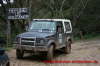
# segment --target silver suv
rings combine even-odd
[[[16,48],[16,55],[18,59],[23,58],[23,56],[26,51],[29,52],[31,51],[33,53],[45,53],[48,59],[50,60],[52,59],[54,55],[54,51],[58,49],[61,49],[61,47],[65,54],[66,52],[67,54],[71,52],[72,35],[72,28],[71,21],[67,19],[33,19],[33,20],[29,26],[26,32],[25,32],[21,34],[17,35],[16,39],[14,43]]]

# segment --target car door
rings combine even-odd
[[[67,39],[72,37],[72,27],[70,22],[65,21],[64,24],[65,30],[65,34],[66,40],[67,42]]]
[[[63,41],[64,37],[64,29],[63,24],[60,20],[58,23],[57,21],[57,37],[59,48],[61,48],[64,44],[64,39]]]

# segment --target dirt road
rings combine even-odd
[[[54,59],[54,60],[67,61],[82,60],[95,60],[99,62],[99,63],[51,63],[53,64],[49,63],[45,63],[41,62],[44,60],[42,60],[44,57],[32,55],[26,55],[24,59],[20,60],[16,59],[16,53],[15,52],[17,51],[13,50],[9,51],[8,54],[10,58],[11,64],[11,66],[100,66],[100,43],[100,39],[96,40],[92,40],[84,41],[75,42],[73,45],[72,43],[72,50],[71,54],[65,55],[67,54],[63,54],[61,51],[57,51],[56,53],[57,55]]]

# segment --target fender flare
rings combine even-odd
[[[47,48],[48,47],[52,44],[53,44],[57,45],[56,44],[54,40],[49,40],[47,44]]]
[[[67,42],[70,41],[71,41],[72,44],[72,40],[71,37],[67,37]]]

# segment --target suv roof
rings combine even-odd
[[[42,20],[53,21],[65,21],[70,22],[70,20],[68,19],[34,19],[32,20],[37,21],[41,20],[44,21]]]

